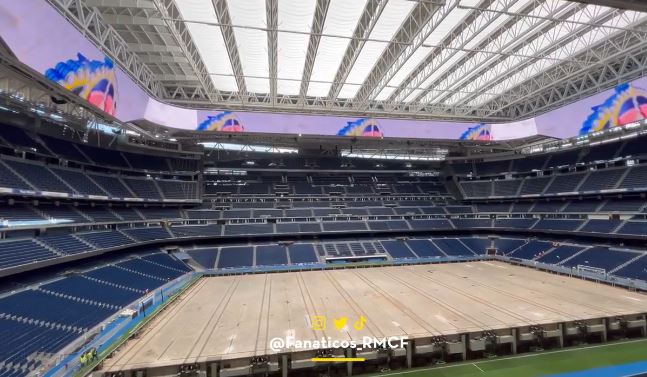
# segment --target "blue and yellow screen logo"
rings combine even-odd
[[[372,118],[360,118],[355,121],[349,122],[348,121],[347,125],[338,131],[337,136],[351,136],[374,137],[382,137],[384,136],[377,121]]]
[[[647,119],[647,91],[633,86],[630,84],[623,84],[616,87],[614,94],[603,103],[592,108],[592,112],[584,122],[580,130],[579,134],[584,135],[592,132],[601,131],[625,125],[645,119]]]
[[[101,110],[113,116],[116,114],[117,106],[117,87],[114,62],[106,56],[103,61],[95,60],[90,60],[80,53],[77,53],[77,60],[68,60],[57,63],[55,67],[47,69],[44,76],[78,95]]]
[[[233,132],[244,132],[245,130],[242,124],[233,112],[229,111],[225,111],[212,116],[207,116],[198,126],[196,130],[199,131],[210,131]]]
[[[460,140],[473,140],[488,141],[492,140],[492,136],[490,130],[490,126],[485,124],[480,124],[469,128],[460,135]]]

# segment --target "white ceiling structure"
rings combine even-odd
[[[47,0],[71,22],[125,69],[141,87],[160,100],[188,107],[390,117],[481,121],[509,121],[539,114],[631,79],[647,74],[647,14],[561,0]]]

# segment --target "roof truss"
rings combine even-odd
[[[256,0],[264,9],[246,10],[228,0],[47,0],[105,53],[113,58],[142,88],[159,100],[184,106],[364,116],[499,122],[515,120],[544,112],[645,73],[643,54],[647,38],[647,14],[558,0],[369,0],[341,4],[347,0],[299,0],[300,4],[286,3],[294,0]],[[220,58],[225,58],[225,71],[215,71],[196,34],[199,28],[221,36]],[[212,18],[190,19],[183,17],[182,7],[199,3],[213,14]],[[318,59],[329,58],[332,53],[329,79],[319,79]],[[281,61],[291,61],[295,72],[281,73]],[[248,35],[263,36],[252,40],[256,50],[250,51]],[[287,19],[306,26],[294,26]]]

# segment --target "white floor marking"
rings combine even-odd
[[[473,363],[472,364],[473,366],[477,368],[477,369],[483,373],[485,373],[479,366]]]

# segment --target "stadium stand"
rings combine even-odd
[[[167,287],[199,277],[280,272],[391,266],[413,270],[413,264],[466,268],[460,279],[471,277],[477,263],[522,266],[647,291],[647,97],[639,73],[646,71],[640,36],[646,17],[639,11],[565,2],[528,4],[515,0],[491,10],[498,2],[422,1],[302,1],[286,12],[285,1],[267,1],[260,10],[229,0],[210,2],[205,12],[182,1],[94,1],[44,2],[14,18],[9,13],[22,2],[8,2],[0,29],[11,28],[0,47],[0,335],[0,377],[87,375],[91,370],[61,367],[62,360],[93,343],[94,336],[120,320],[125,323],[144,313]],[[504,336],[497,322],[470,316],[469,321],[487,327],[478,335],[463,327],[458,337],[437,337],[400,351],[384,349],[368,364],[345,364],[347,373],[379,371],[384,357],[392,367],[507,354],[561,344],[570,335],[560,326],[561,343],[543,340],[552,330],[505,313],[518,322],[511,335],[514,346],[492,341]],[[218,361],[205,373],[206,359],[182,359],[187,364],[166,374],[223,376],[277,374],[294,360],[281,352],[266,361],[256,346],[254,360]],[[55,55],[28,42],[15,51],[12,42],[44,31],[60,42]],[[598,342],[587,332],[596,326],[564,311],[580,331],[565,343]],[[644,312],[612,329],[606,318],[604,340],[631,336],[627,322],[644,321]],[[418,292],[439,308],[456,310],[443,302],[444,292]],[[202,40],[220,48],[207,54],[196,35],[218,27],[222,31]],[[196,13],[209,18],[212,6],[221,25],[196,25]],[[61,37],[53,20],[58,17],[79,39]],[[49,23],[27,29],[26,19],[37,14]],[[146,377],[145,367],[132,374],[102,373],[109,377]],[[443,317],[440,313],[431,313],[452,328],[459,320]],[[603,104],[589,102],[603,95],[606,88],[612,97]],[[427,134],[423,122],[441,122]],[[38,51],[38,67],[33,67],[30,50]],[[292,52],[305,51],[303,64]],[[407,358],[418,348],[427,355]],[[258,41],[262,54],[249,53]],[[335,365],[324,374],[340,374]],[[448,352],[462,342],[462,352]]]

